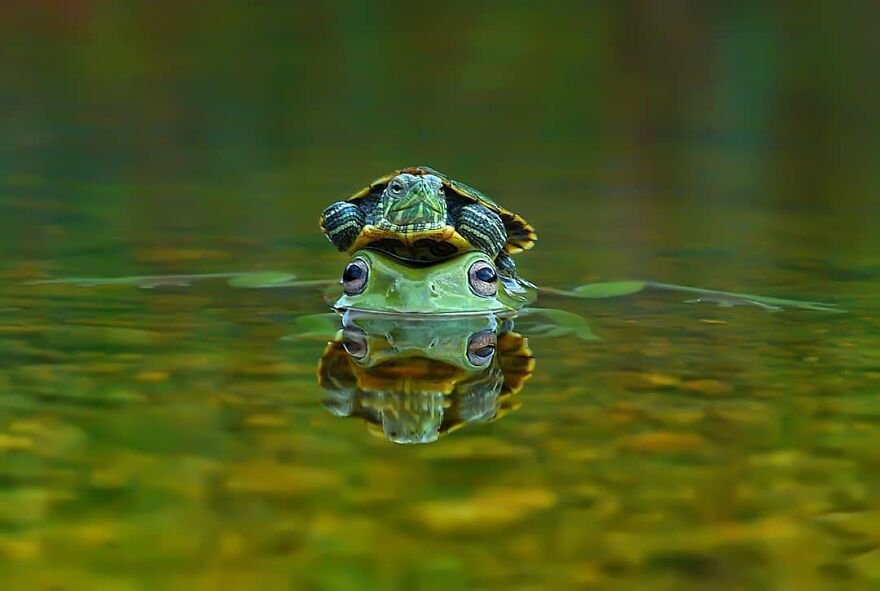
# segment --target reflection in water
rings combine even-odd
[[[466,424],[492,421],[517,408],[516,395],[534,369],[534,359],[525,338],[513,330],[512,320],[499,321],[494,315],[480,315],[421,318],[406,316],[349,312],[343,315],[343,327],[326,349],[318,366],[319,383],[327,394],[323,405],[333,414],[343,417],[360,417],[372,431],[400,444],[429,443]]]

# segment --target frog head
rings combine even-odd
[[[356,310],[402,314],[477,314],[514,312],[534,300],[534,292],[512,293],[499,278],[493,259],[481,252],[469,252],[429,266],[413,266],[377,251],[365,249],[355,253],[344,269],[342,280],[343,295],[332,303],[338,310]]]

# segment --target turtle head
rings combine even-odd
[[[382,221],[392,226],[394,230],[423,229],[439,228],[446,223],[446,200],[441,179],[433,174],[419,175],[401,173],[391,179],[383,191],[381,206]]]

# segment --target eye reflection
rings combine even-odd
[[[344,329],[342,342],[344,350],[353,358],[359,360],[365,358],[368,352],[368,345],[365,333],[361,329],[350,327]]]
[[[493,358],[495,354],[497,345],[497,335],[492,329],[475,333],[471,336],[468,342],[467,353],[468,360],[475,366],[483,366],[489,363]]]

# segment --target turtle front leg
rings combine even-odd
[[[320,225],[325,235],[339,250],[344,252],[349,250],[361,232],[366,222],[366,216],[361,208],[349,202],[337,202],[332,204],[323,211],[320,221]]]
[[[456,225],[457,231],[477,249],[494,258],[500,253],[507,241],[507,233],[500,217],[494,212],[481,205],[471,204],[461,208]]]
[[[496,268],[499,274],[504,277],[513,278],[517,278],[517,272],[515,263],[509,254],[502,252],[498,254],[495,260]]]

